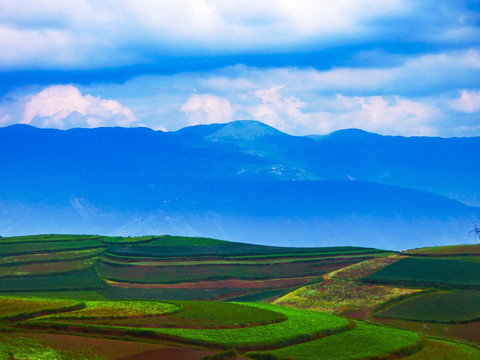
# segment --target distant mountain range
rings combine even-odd
[[[439,244],[473,242],[474,238],[469,233],[480,214],[480,138],[444,138],[383,136],[354,129],[338,131],[324,136],[291,136],[257,121],[237,121],[226,124],[199,125],[172,132],[155,131],[145,128],[108,128],[60,130],[40,129],[25,125],[14,125],[0,129],[0,235],[44,233],[90,233],[128,235],[150,234],[201,235],[236,241],[291,246],[357,245],[397,249]]]

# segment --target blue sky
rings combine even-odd
[[[480,136],[480,1],[448,0],[344,0],[340,1],[308,0],[242,0],[138,0],[134,1],[122,0],[0,0],[0,127],[22,122],[40,127],[58,128],[110,126],[147,126],[154,129],[175,130],[190,125],[255,118],[290,134],[323,134],[340,129],[353,127],[383,134],[442,136]]]

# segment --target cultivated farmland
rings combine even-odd
[[[441,359],[442,352],[458,359],[480,358],[480,352],[475,345],[479,338],[478,306],[480,302],[477,273],[480,256],[455,248],[435,249],[435,256],[394,252],[359,247],[301,248],[281,248],[229,242],[215,239],[168,236],[117,237],[60,235],[42,235],[0,239],[0,247],[5,251],[0,257],[0,329],[5,335],[0,342],[0,359],[87,359],[91,360],[190,359],[250,358],[263,359],[383,359],[404,356],[416,359]],[[449,341],[450,337],[474,341],[473,346]],[[375,324],[371,321],[393,324],[404,329]],[[428,338],[429,334],[443,336],[443,340]]]

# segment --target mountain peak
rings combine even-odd
[[[237,121],[234,121],[227,124],[220,129],[206,137],[212,141],[227,140],[244,140],[251,141],[261,137],[270,136],[288,136],[288,135],[270,126],[258,121],[252,120],[241,120]]]

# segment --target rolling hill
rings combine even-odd
[[[110,128],[58,130],[39,129],[24,125],[0,128],[0,231],[3,236],[42,233],[96,233],[108,235],[141,235],[151,233],[214,237],[269,245],[324,246],[340,245],[369,246],[396,249],[474,241],[467,233],[475,220],[480,218],[477,196],[480,138],[410,138],[382,136],[357,130],[344,130],[324,136],[291,136],[256,121],[241,121],[224,124],[195,126],[169,133],[142,128]]]

